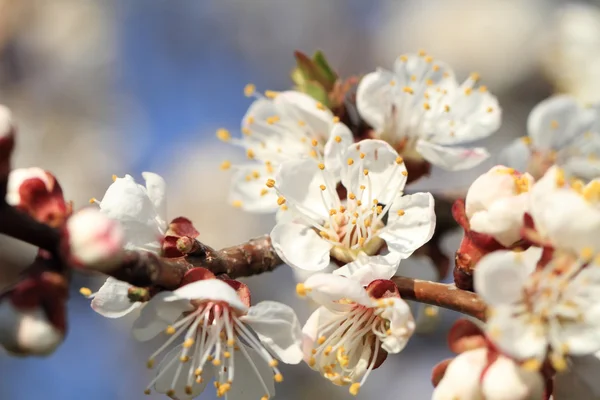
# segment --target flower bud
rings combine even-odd
[[[472,231],[490,235],[503,246],[509,247],[521,239],[520,232],[523,222],[523,217],[528,208],[529,200],[529,190],[533,183],[533,178],[528,174],[521,174],[513,169],[502,166],[495,166],[475,180],[467,192],[465,203],[465,211]]]
[[[0,177],[4,178],[9,174],[10,168],[10,159],[14,145],[14,129],[11,112],[8,108],[0,105]]]
[[[62,341],[65,334],[50,322],[41,306],[35,306],[31,308],[22,309],[15,306],[9,297],[4,297],[0,302],[0,343],[8,352],[20,355],[47,355],[53,352]]]
[[[93,208],[86,208],[74,214],[67,222],[68,248],[68,253],[73,263],[83,267],[101,270],[112,267],[120,261],[123,253],[124,239],[124,233],[122,228],[117,221],[110,219],[98,210]]]
[[[55,227],[61,226],[71,211],[70,206],[65,202],[61,188],[54,176],[50,173],[40,168],[33,167],[12,170],[9,175],[8,180],[6,197],[5,199],[8,204],[13,206],[30,215],[38,221],[49,225]]]

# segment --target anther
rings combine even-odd
[[[222,170],[226,170],[230,169],[231,165],[231,162],[227,160],[226,160],[221,163],[220,168]]]
[[[225,142],[229,141],[231,138],[230,132],[227,129],[221,128],[217,130],[216,134],[217,138]]]
[[[274,368],[278,366],[279,364],[278,360],[274,359],[273,359],[269,362],[269,366],[272,368]]]
[[[337,143],[340,143],[342,140],[343,139],[339,136],[335,136],[334,139]]]
[[[249,97],[253,95],[256,89],[255,85],[250,83],[244,87],[244,93],[246,97]]]
[[[320,163],[319,162],[318,167],[320,170],[324,170],[325,169],[325,165],[322,163]]]
[[[283,381],[283,377],[282,374],[279,373],[274,375],[274,379],[277,383],[281,383]]]
[[[353,383],[350,387],[349,389],[349,393],[355,396],[358,395],[358,394],[360,390],[360,383]]]
[[[184,363],[188,362],[190,359],[190,357],[186,355],[185,356],[181,356],[180,359],[181,362]]]
[[[195,342],[193,338],[189,338],[184,341],[183,346],[185,348],[191,348]]]
[[[282,196],[280,196],[277,200],[277,204],[281,206],[282,205],[286,202],[286,199]]]
[[[173,389],[169,389],[166,393],[167,396],[171,397],[175,395],[175,390]]]
[[[153,359],[148,359],[146,365],[148,369],[152,369],[154,366],[155,360]]]
[[[326,341],[326,337],[324,336],[320,336],[317,341],[318,344],[321,345]]]
[[[92,204],[98,203],[98,200],[95,198],[90,198],[89,203]]]
[[[334,116],[333,119],[333,123],[338,123],[340,122],[340,118],[336,116]]]
[[[82,296],[88,297],[92,295],[92,291],[88,288],[86,287],[81,287],[79,291]]]
[[[250,159],[254,159],[255,155],[254,151],[252,149],[248,149],[246,153],[248,158]]]
[[[317,101],[316,106],[319,110],[324,110],[326,109],[324,105],[322,103],[318,102]]]
[[[348,158],[347,163],[348,165],[352,165],[354,164],[354,160],[352,158]]]
[[[401,171],[401,174],[404,176],[408,176],[408,172],[406,170],[402,170],[404,171]]]
[[[471,95],[472,91],[472,88],[467,88],[464,90],[464,94],[468,96]]]
[[[219,359],[214,359],[212,362],[213,365],[216,366],[220,366],[221,364],[221,360]]]
[[[144,392],[145,395],[149,395],[151,394],[151,390],[149,389],[145,389]]]
[[[112,178],[112,179],[114,183],[117,179],[118,178],[116,174],[115,176],[113,173]]]
[[[185,388],[185,392],[187,395],[191,395],[193,393],[192,388],[191,386],[187,385]]]
[[[223,354],[226,359],[229,359],[231,357],[231,353],[227,351],[226,350]]]
[[[235,200],[232,202],[232,206],[236,207],[237,208],[241,208],[243,204],[241,200]]]
[[[327,190],[326,189],[326,186],[322,184],[318,187],[323,191]]]
[[[364,159],[366,155],[364,154],[366,153],[360,153],[359,156],[361,159]]]
[[[311,144],[311,145],[315,147],[318,146],[318,141],[316,139],[312,139]]]
[[[395,161],[398,164],[402,164],[404,161],[402,157],[398,156]]]
[[[265,96],[272,99],[276,97],[278,93],[274,91],[270,90],[266,90],[265,92]]]
[[[366,177],[369,173],[369,170],[368,169],[364,169],[363,173]]]
[[[266,185],[267,187],[272,188],[275,186],[275,180],[270,178],[268,180],[267,178]]]
[[[296,286],[296,292],[299,296],[304,297],[311,291],[311,289],[306,287],[304,283],[298,283]]]
[[[173,335],[176,331],[174,327],[172,326],[168,326],[165,331],[165,333],[169,335]]]
[[[403,88],[403,92],[411,94],[414,94],[414,90],[408,86]]]
[[[198,377],[198,376],[202,375],[203,370],[201,368],[197,368],[194,372],[194,375]]]

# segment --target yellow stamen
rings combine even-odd
[[[276,374],[275,376],[274,374],[274,379],[277,383],[281,383],[283,381],[283,377],[282,374]]]
[[[89,288],[85,287],[81,287],[79,291],[83,296],[88,297],[92,295],[92,291]]]
[[[350,387],[348,392],[354,396],[358,395],[358,394],[360,390],[360,383],[353,383]]]
[[[174,327],[172,326],[168,326],[165,331],[166,334],[169,335],[173,335],[176,331]]]
[[[253,95],[256,89],[255,85],[250,83],[244,87],[244,92],[245,96],[249,97]]]
[[[226,170],[230,169],[231,165],[231,162],[227,160],[226,160],[221,163],[220,168],[222,170]]]
[[[230,132],[227,129],[221,128],[217,130],[216,134],[217,138],[225,142],[229,141],[231,138]]]

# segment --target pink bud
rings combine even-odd
[[[117,221],[110,219],[98,210],[94,208],[86,208],[81,210],[69,218],[67,222],[68,246],[68,251],[72,262],[82,267],[100,270],[114,266],[120,261],[123,253],[124,239],[124,233],[122,228]]]
[[[27,213],[40,222],[56,227],[61,226],[71,211],[70,205],[65,202],[61,188],[54,176],[50,173],[40,168],[33,167],[31,168],[15,169],[10,172],[8,179],[6,201],[8,204],[18,208],[22,211]]]
[[[60,330],[50,322],[41,306],[31,308],[21,309],[14,305],[10,298],[4,297],[0,302],[0,343],[8,352],[20,355],[47,355],[53,352],[62,341],[64,337],[64,332]]]

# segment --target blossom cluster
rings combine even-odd
[[[405,269],[406,260],[420,253],[435,259],[436,205],[432,193],[410,191],[410,184],[440,168],[455,172],[475,167],[491,156],[479,142],[500,129],[501,108],[475,72],[460,83],[449,66],[423,52],[399,56],[391,71],[379,69],[360,78],[340,79],[319,51],[312,59],[297,52],[298,65],[292,74],[296,89],[259,93],[251,83],[243,91],[254,100],[243,117],[239,138],[223,128],[216,131],[219,139],[244,149],[247,162],[224,161],[220,168],[234,170],[229,198],[232,205],[254,213],[274,213],[276,221],[269,235],[269,256],[297,271],[297,294],[318,305],[303,325],[290,306],[269,300],[253,304],[249,287],[229,271],[227,262],[198,240],[200,233],[187,217],[167,217],[167,184],[159,174],[143,172],[144,185],[129,175],[114,177],[102,199],[91,198],[90,206],[74,213],[54,175],[40,168],[10,169],[15,132],[9,110],[0,109],[0,182],[5,184],[0,221],[7,212],[47,240],[33,240],[16,230],[0,226],[0,231],[39,246],[38,256],[22,281],[0,296],[0,342],[7,351],[20,354],[49,354],[61,343],[66,332],[65,306],[71,269],[102,272],[110,276],[96,293],[86,287],[80,290],[96,312],[110,319],[136,314],[132,334],[140,342],[163,336],[164,341],[148,358],[147,366],[157,371],[146,388],[180,400],[198,397],[212,381],[218,398],[267,400],[275,396],[275,384],[284,380],[279,364],[306,364],[321,377],[356,396],[389,354],[401,353],[421,323],[408,299],[468,311],[469,303],[486,305],[483,322],[459,321],[449,333],[449,348],[458,355],[435,366],[433,400],[522,400],[599,398],[600,390],[589,374],[600,351],[600,236],[600,160],[600,106],[579,104],[567,95],[552,96],[533,109],[527,122],[528,136],[514,141],[499,157],[498,164],[477,178],[452,207],[452,215],[465,234],[455,256],[454,285],[428,282],[430,290],[469,299],[451,302],[432,292],[426,299],[414,288],[432,273]],[[251,254],[250,243],[242,251],[246,263],[261,264]],[[407,289],[400,284],[405,278],[415,287]],[[435,279],[446,278],[441,267]]]

